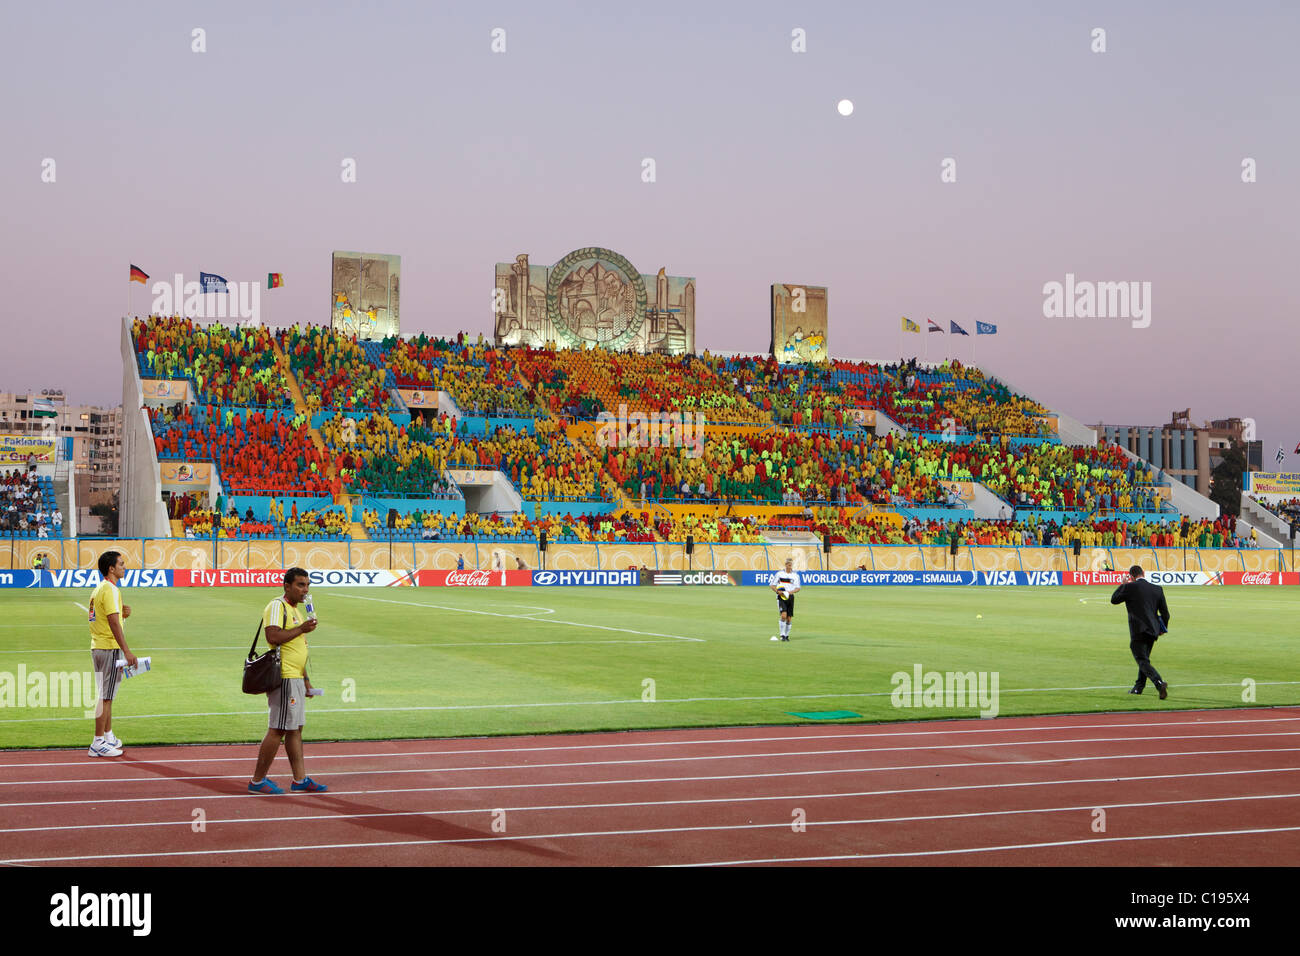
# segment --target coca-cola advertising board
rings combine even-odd
[[[427,570],[417,572],[416,576],[419,587],[466,587],[470,588],[508,586],[532,586],[532,571],[528,570],[470,570],[458,571]]]

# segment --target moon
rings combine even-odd
[[[841,99],[837,105],[837,109],[840,115],[848,117],[853,112],[854,106],[851,100],[845,99]]]

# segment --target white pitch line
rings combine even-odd
[[[530,841],[684,833],[776,829],[789,829],[790,821],[777,823],[674,827],[511,835],[505,834],[467,838],[302,845],[271,847],[110,854],[23,858],[3,862],[20,863],[175,857],[350,849],[373,849],[408,846],[433,846],[496,842]],[[931,851],[854,855],[821,859],[865,859],[895,857],[942,855],[1125,841],[1144,839],[1170,839],[1230,835],[1244,835],[1300,831],[1299,826],[1277,828],[1162,835],[1100,838],[1046,843]],[[845,820],[841,821],[809,821],[809,826],[855,825],[872,821]],[[714,866],[729,863],[677,864],[679,865]],[[740,863],[770,861],[734,861]]]
[[[1217,725],[1251,725],[1300,722],[1300,717],[1218,720],[1154,721],[1124,723],[1040,725],[998,728],[911,731],[849,732],[834,734],[792,734],[766,737],[741,737],[565,745],[406,751],[347,754],[313,753],[313,760],[391,758],[418,756],[460,756],[499,753],[617,749],[748,743],[796,742],[826,740],[982,735],[1092,729],[1171,727],[1203,727]],[[86,760],[54,762],[35,761],[0,765],[0,769],[34,767],[86,766]],[[168,758],[164,759],[168,765],[192,763],[246,762],[246,757]],[[1110,738],[1116,740],[1185,739],[1189,736],[1181,734],[1155,738],[1145,736]],[[1272,735],[1246,732],[1213,735],[1224,738],[1247,738]],[[1032,741],[1008,740],[994,744],[1012,746]],[[241,746],[236,744],[212,744],[198,746],[227,747]],[[936,749],[921,743],[912,749]],[[22,751],[0,751],[16,755]],[[178,747],[183,745],[157,745],[161,747]]]
[[[467,815],[489,815],[498,811],[510,813],[613,809],[648,807],[765,802],[781,802],[849,798],[871,795],[867,793],[819,793],[815,794],[778,795],[586,804],[568,804],[490,808],[486,807],[343,814],[327,812],[292,816],[244,817],[205,820],[205,825],[276,823],[384,818]],[[1014,809],[897,817],[883,817],[849,821],[815,821],[817,825],[917,822],[1043,813],[1130,809],[1244,801],[1300,798],[1300,793],[1258,794],[1180,800],[1127,803],[1093,803],[1077,806]],[[22,833],[180,826],[190,828],[194,819],[188,816],[180,820],[48,826],[0,829],[0,833]]]
[[[469,791],[552,789],[562,787],[589,787],[615,785],[643,785],[651,783],[689,783],[790,777],[863,772],[861,768],[845,769],[660,778],[639,778],[616,780],[585,780],[527,784],[470,785],[439,787],[395,788],[368,790],[329,790],[331,796],[368,797],[391,794],[456,792]],[[1123,782],[1245,775],[1271,773],[1300,773],[1300,766],[1222,771],[1190,772],[1185,773],[1017,782],[988,784],[953,785],[941,787],[893,789],[864,792],[865,796],[911,794],[1083,784],[1107,784]],[[186,801],[247,800],[251,794],[241,791],[229,794],[211,794],[199,797],[194,794],[171,797],[142,797],[97,799],[92,802],[97,807],[112,804]],[[83,798],[74,800],[0,803],[0,809],[15,807],[85,806],[90,802]],[[284,794],[285,799],[309,799],[312,795]]]
[[[577,622],[547,619],[526,615],[513,615],[448,606],[427,604],[420,602],[401,602],[389,599],[381,599],[357,595],[339,594],[338,597],[407,606],[446,610],[456,612],[502,617],[512,619],[533,621],[541,623],[598,629],[656,637],[661,637],[690,642],[705,642],[705,639],[652,632],[648,632],[618,627]]]
[[[891,697],[896,691],[724,697],[658,698],[650,703],[638,698],[587,701],[406,706],[394,707],[372,707],[312,708],[312,714],[383,712],[467,711],[477,710],[626,705],[631,704],[642,706],[661,704],[846,699]],[[135,715],[114,714],[116,720],[259,715],[264,711],[260,710]],[[1067,691],[1123,690],[1130,684],[1083,687],[1041,688],[1003,688],[999,693],[1053,693]],[[1,718],[0,726],[21,723],[83,721],[81,716],[36,718]],[[1199,687],[1241,687],[1241,683],[1178,684],[1176,689]],[[1257,681],[1256,686],[1300,685],[1300,681]],[[1268,706],[1296,706],[1288,703]]]
[[[1010,744],[955,745],[931,748],[870,748],[742,754],[711,755],[613,760],[473,766],[431,767],[334,771],[333,776],[372,776],[414,774],[437,774],[640,765],[646,764],[791,757],[805,757],[921,750],[971,749],[975,747],[1018,746],[1059,743],[1064,741],[1036,741]],[[898,765],[863,768],[856,772],[878,772],[1029,765],[1107,760],[1120,760],[1215,755],[1219,756],[1261,753],[1300,753],[1300,747],[1287,748],[1248,748],[1227,750],[1075,756],[1026,760],[972,762],[916,765]],[[90,784],[154,783],[171,782],[178,783],[247,779],[245,774],[217,775],[153,776],[40,780],[0,781],[0,786]],[[840,770],[809,771],[809,773],[849,772]],[[1118,738],[1128,742],[1140,742],[1134,738]]]
[[[958,849],[869,854],[854,854],[834,856],[777,858],[723,861],[693,864],[664,864],[678,867],[733,866],[751,864],[818,862],[937,856],[1070,846],[1143,840],[1166,840],[1224,836],[1282,833],[1300,831],[1300,826],[1241,830],[1210,831],[1189,833],[1110,837],[1011,845],[1003,845]],[[781,824],[788,827],[789,823]]]
[[[609,644],[626,645],[659,644],[673,643],[675,639],[647,640],[592,639],[586,640],[499,642],[493,641],[446,643],[440,642],[402,643],[329,644],[312,641],[312,649],[344,649],[421,648],[436,650],[449,647],[502,647]],[[84,649],[48,649],[8,650],[0,649],[0,655],[35,654],[85,654]],[[210,645],[194,647],[169,647],[164,645],[157,649],[166,652],[191,651],[221,651],[242,650],[242,646],[226,646]]]

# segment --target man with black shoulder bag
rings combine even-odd
[[[296,567],[286,571],[283,583],[284,595],[271,601],[264,610],[262,622],[267,643],[280,652],[280,682],[268,690],[269,728],[261,744],[254,774],[247,788],[252,793],[281,794],[285,791],[265,777],[283,741],[293,774],[292,790],[299,792],[325,792],[328,788],[315,782],[306,775],[303,756],[302,731],[305,721],[305,699],[321,692],[312,687],[306,669],[308,656],[307,635],[316,629],[317,624],[308,593],[310,582],[308,572]]]

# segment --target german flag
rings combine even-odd
[[[138,282],[142,284],[146,284],[149,277],[143,270],[131,263],[129,281]]]
[[[284,286],[282,274],[278,273],[268,273],[267,288],[272,289]]]

